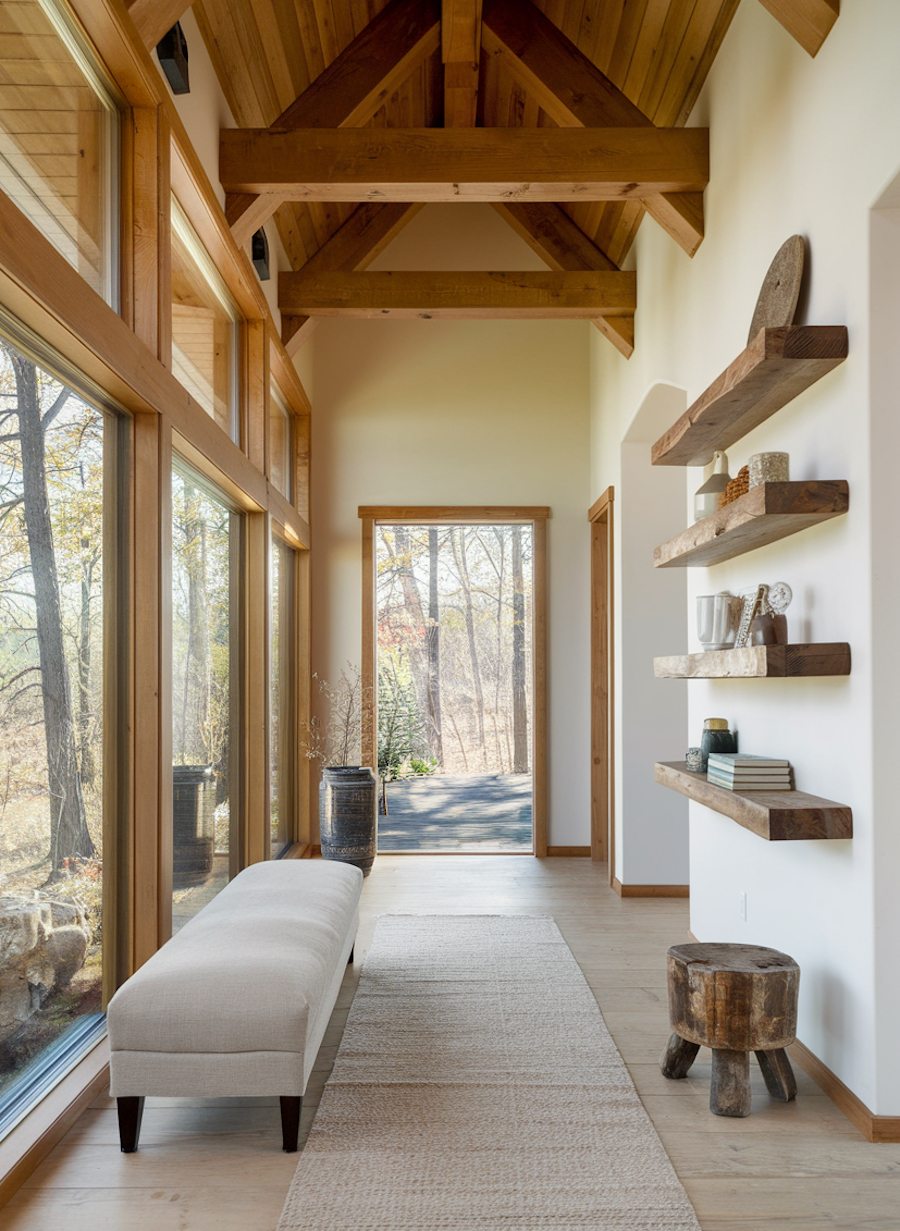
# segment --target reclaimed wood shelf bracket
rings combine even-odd
[[[654,567],[688,567],[705,566],[721,562],[781,539],[818,523],[846,513],[849,506],[849,489],[846,480],[779,482],[761,484],[710,516],[699,521],[654,551]]]
[[[656,678],[685,679],[772,678],[849,675],[851,667],[849,643],[807,643],[783,645],[764,645],[680,655],[655,657],[654,672]]]
[[[706,806],[712,810],[729,817],[743,827],[769,841],[817,840],[843,840],[853,838],[852,810],[844,805],[794,790],[769,792],[759,791],[740,793],[709,783],[706,774],[689,771],[684,762],[657,762],[654,768],[655,779],[658,783]]]
[[[845,360],[848,353],[848,332],[845,326],[799,326],[762,329],[748,346],[653,446],[651,456],[653,465],[701,466],[710,463],[716,450],[725,450],[751,431]]]

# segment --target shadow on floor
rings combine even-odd
[[[378,816],[378,851],[532,851],[532,778],[530,774],[478,774],[474,775],[441,775],[388,783],[386,789],[388,816]]]

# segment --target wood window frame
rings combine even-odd
[[[609,884],[613,884],[615,852],[614,803],[614,491],[610,486],[592,506],[588,515],[591,526],[591,607],[590,662],[591,700],[591,859],[609,864]]]
[[[546,681],[547,677],[547,521],[552,513],[547,506],[359,506],[362,536],[362,636],[361,659],[362,697],[362,761],[377,767],[377,692],[375,687],[377,604],[376,592],[375,527],[382,524],[529,524],[533,530],[532,666],[533,676],[533,769],[532,798],[533,856],[546,858],[548,853]]]
[[[68,7],[118,92],[121,105],[119,310],[109,306],[11,201],[0,193],[0,225],[6,238],[0,256],[0,304],[130,417],[129,446],[120,456],[129,488],[118,530],[130,556],[115,604],[127,638],[127,676],[115,700],[115,724],[122,733],[121,795],[122,841],[116,859],[121,892],[116,911],[116,983],[146,961],[169,935],[172,822],[171,758],[170,495],[173,447],[197,469],[209,468],[213,479],[259,527],[248,535],[248,585],[264,615],[268,600],[264,586],[270,523],[276,520],[297,552],[298,626],[296,653],[301,723],[310,688],[308,471],[310,403],[281,339],[249,257],[235,241],[220,204],[158,70],[120,0],[72,0]],[[236,445],[188,395],[171,373],[171,289],[170,200],[173,192],[233,295],[242,316],[239,381],[241,437]],[[104,1075],[104,1042],[6,1138],[0,1166],[0,1202],[18,1186],[57,1142]],[[295,418],[297,502],[295,508],[269,485],[265,469],[267,358]],[[243,799],[247,862],[267,855],[268,815],[261,805],[267,774],[259,771]],[[267,701],[266,620],[249,611],[248,617],[264,640],[254,651],[251,686],[257,692],[256,715]],[[300,755],[298,852],[309,849],[308,762]],[[258,753],[265,721],[254,730],[257,770],[267,762]]]

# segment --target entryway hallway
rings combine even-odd
[[[797,1065],[799,1098],[787,1105],[770,1100],[754,1064],[753,1113],[748,1119],[726,1120],[709,1114],[709,1052],[703,1052],[685,1082],[666,1081],[656,1063],[668,1033],[665,984],[665,949],[687,939],[688,903],[682,899],[620,899],[608,886],[608,868],[584,858],[535,859],[519,856],[401,856],[379,856],[364,888],[355,966],[349,969],[304,1102],[300,1141],[306,1138],[335,1055],[377,915],[390,912],[552,914],[594,992],[615,1042],[706,1231],[897,1231],[900,1145],[870,1145]],[[282,1153],[277,1099],[239,1100],[147,1099],[139,1154],[120,1154],[114,1101],[99,1097],[3,1211],[3,1231],[42,1231],[58,1225],[69,1231],[147,1231],[274,1231],[297,1160]]]

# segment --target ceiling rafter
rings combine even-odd
[[[840,0],[760,0],[764,6],[812,57],[816,56],[840,14]]]
[[[270,126],[270,131],[361,126],[370,121],[386,99],[440,44],[440,0],[393,0]],[[271,217],[282,201],[276,196],[261,196],[251,193],[231,193],[226,201],[226,214],[237,242],[242,244]]]
[[[279,303],[283,312],[297,315],[369,318],[390,316],[406,319],[593,319],[599,312],[607,316],[634,315],[637,276],[632,272],[560,272],[556,271],[502,272],[473,271],[355,272],[329,271],[316,274],[303,270],[279,275]]]
[[[444,127],[474,127],[477,117],[482,27],[482,0],[442,0],[441,30],[442,58],[444,69]]]
[[[149,49],[154,47],[163,37],[181,18],[190,6],[192,0],[130,0],[128,10],[144,46]]]
[[[598,128],[613,126],[653,127],[652,121],[634,104],[528,0],[484,0],[483,46],[488,54],[502,59],[512,74],[536,95],[542,107],[559,125]],[[703,239],[703,193],[655,193],[643,198],[644,207],[692,257]]]
[[[616,272],[618,268],[578,227],[559,205],[554,203],[520,202],[494,203],[493,208],[553,270],[574,272],[591,270],[596,271]],[[628,359],[634,351],[634,319],[632,314],[605,317],[597,316],[592,322],[605,337]]]
[[[339,271],[348,272],[365,270],[422,207],[418,204],[393,203],[385,205],[363,202],[344,224],[302,268],[301,272],[315,274],[326,271]],[[293,357],[309,335],[314,321],[309,317],[282,309],[282,340],[289,355]]]
[[[219,177],[227,191],[271,195],[291,200],[385,201],[608,200],[643,199],[652,194],[699,191],[708,183],[709,130],[698,128],[658,129],[651,126],[626,128],[375,129],[369,128],[306,129],[293,131],[221,129]]]

